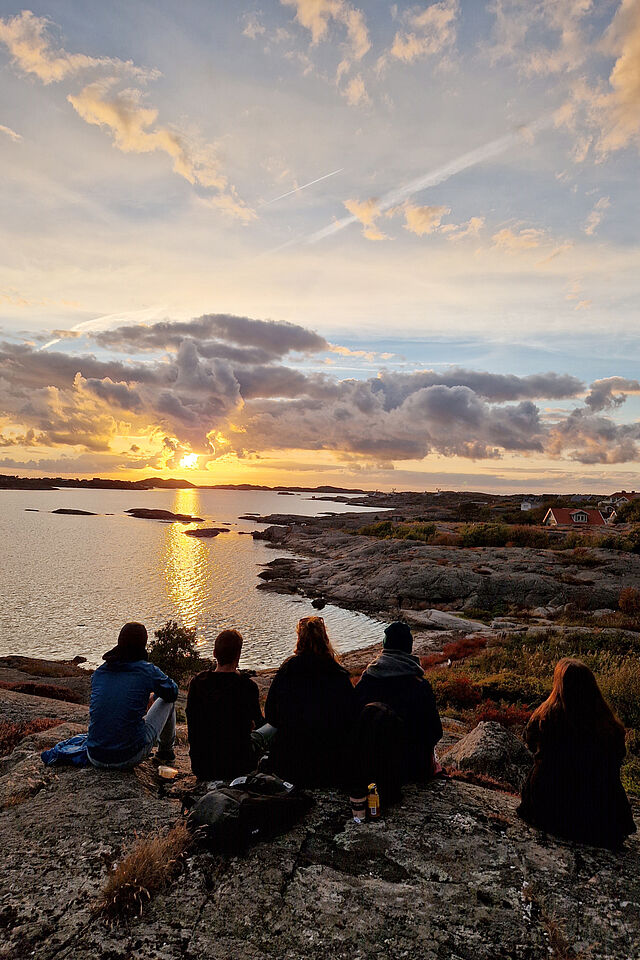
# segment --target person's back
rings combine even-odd
[[[251,742],[251,731],[261,725],[262,717],[260,712],[258,687],[249,677],[236,672],[225,672],[206,670],[194,677],[191,682],[188,693],[186,711],[192,771],[201,780],[230,780],[253,769],[254,757]]]
[[[425,678],[418,659],[411,654],[413,638],[407,625],[398,621],[386,628],[383,653],[366,669],[355,688],[357,702],[359,710],[372,703],[385,703],[403,722],[403,751],[406,758],[405,780],[422,780],[432,775],[434,770],[433,755],[434,748],[442,736],[442,728],[432,688]]]
[[[636,829],[629,804],[620,779],[620,766],[625,753],[624,729],[604,701],[591,671],[579,661],[565,658],[556,665],[552,694],[534,713],[525,732],[525,739],[534,756],[534,764],[524,784],[518,814],[532,825],[569,840],[616,848]]]
[[[117,647],[105,654],[105,661],[92,675],[87,753],[95,765],[116,766],[129,763],[149,746],[149,751],[157,739],[151,741],[147,721],[147,708],[151,694],[155,695],[157,703],[164,702],[167,708],[176,701],[178,690],[177,685],[156,666],[146,659],[146,631],[141,624],[126,624],[121,632]],[[169,714],[168,708],[162,718],[165,722]]]
[[[355,695],[347,671],[335,660],[327,637],[325,641],[330,652],[317,654],[304,648],[305,638],[313,630],[326,635],[322,618],[303,618],[299,625],[298,644],[300,651],[283,663],[273,681],[266,701],[265,714],[267,722],[278,728],[269,756],[274,770],[282,778],[301,786],[317,786],[340,782],[345,776],[345,750],[355,715]]]

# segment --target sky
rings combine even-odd
[[[640,0],[443,0],[405,4],[369,0],[141,1],[49,0],[24,8],[0,0],[0,472],[31,476],[185,476],[198,483],[332,484],[381,489],[466,489],[502,492],[604,492],[638,487],[640,450],[639,254]]]

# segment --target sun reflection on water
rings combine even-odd
[[[169,604],[184,625],[190,627],[197,627],[201,625],[201,614],[210,600],[211,586],[211,569],[209,552],[204,542],[196,538],[186,536],[184,532],[190,526],[177,522],[167,524],[163,548],[164,553],[163,560],[164,576]],[[195,489],[176,489],[172,511],[196,516],[200,515],[199,491]]]

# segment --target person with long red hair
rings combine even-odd
[[[578,659],[563,658],[556,665],[551,695],[534,712],[525,730],[525,739],[534,756],[534,764],[524,784],[518,814],[531,825],[568,840],[617,849],[636,828],[629,803],[620,780],[620,767],[625,754],[625,730],[606,702],[590,669]]]
[[[302,617],[297,626],[297,640],[293,655],[282,664],[272,682],[265,705],[265,718],[277,731],[270,747],[269,766],[279,776],[298,785],[310,787],[341,783],[345,780],[347,758],[346,749],[356,711],[355,693],[347,671],[341,665],[329,639],[323,617]]]

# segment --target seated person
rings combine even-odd
[[[214,642],[215,670],[205,670],[195,676],[189,686],[186,709],[192,771],[200,780],[232,780],[255,769],[274,731],[265,725],[260,708],[259,691],[255,682],[238,671],[243,642],[241,634],[236,630],[223,630]]]
[[[413,639],[409,626],[405,622],[395,621],[385,629],[382,654],[366,668],[355,688],[356,700],[360,710],[371,704],[382,704],[389,708],[402,722],[402,744],[398,743],[398,749],[403,755],[402,781],[423,781],[434,775],[437,769],[434,751],[435,746],[442,737],[442,728],[432,688],[426,679],[418,658],[412,655]]]
[[[315,616],[302,618],[297,625],[297,641],[294,654],[281,665],[273,680],[266,700],[265,713],[267,721],[277,729],[270,751],[270,766],[274,773],[297,786],[310,787],[342,783],[345,777],[346,746],[356,712],[354,691],[347,671],[341,666],[329,640],[323,618]]]
[[[525,730],[525,739],[534,756],[534,764],[524,784],[518,814],[532,825],[566,839],[611,848],[619,847],[627,836],[636,830],[630,806],[620,779],[620,767],[625,754],[625,730],[604,699],[591,670],[579,660],[564,658],[556,665],[551,695],[534,712]]]
[[[155,744],[160,744],[155,759],[158,763],[172,764],[175,759],[174,750],[176,725],[174,704],[178,694],[177,684],[166,676],[158,667],[148,661],[146,649],[147,633],[144,624],[132,622],[124,625],[118,637],[117,646],[103,655],[104,662],[93,674],[91,683],[90,716],[87,744],[88,758],[94,766],[107,769],[130,769],[149,757]],[[147,711],[151,693],[156,697],[152,705]]]

